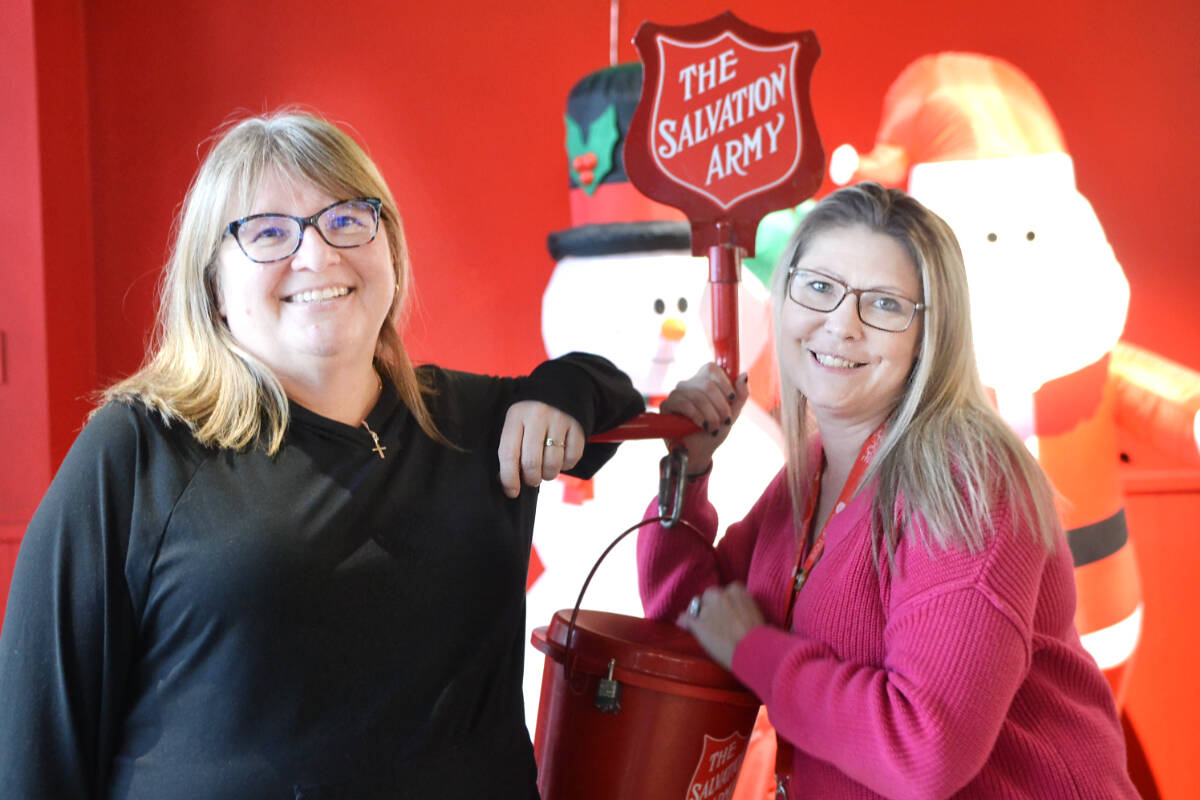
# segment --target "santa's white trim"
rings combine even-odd
[[[1095,660],[1101,669],[1108,669],[1121,665],[1131,657],[1137,645],[1140,635],[1143,611],[1143,605],[1139,603],[1134,612],[1124,619],[1112,625],[1080,636],[1084,647]]]

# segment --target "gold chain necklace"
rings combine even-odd
[[[386,458],[384,454],[388,448],[382,445],[378,436],[370,427],[365,419],[360,423],[372,438],[374,445],[372,451],[376,453],[382,461]],[[382,392],[382,381],[377,374],[378,387],[377,392],[377,401]]]

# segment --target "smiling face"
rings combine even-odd
[[[254,263],[241,251],[231,235],[224,238],[218,252],[216,280],[219,309],[237,343],[266,364],[287,387],[290,379],[304,379],[338,370],[370,368],[381,329],[391,307],[396,281],[385,226],[381,224],[373,242],[355,248],[335,248],[327,244],[313,227],[306,227],[300,248],[290,257],[268,263]],[[248,214],[275,213],[307,217],[345,197],[333,197],[306,181],[273,170],[264,177]]]
[[[803,393],[823,429],[829,423],[876,428],[900,401],[921,340],[922,320],[919,312],[907,330],[900,332],[883,331],[864,325],[857,314],[857,296],[849,293],[831,313],[814,311],[784,299],[780,322],[782,375]],[[796,267],[830,276],[855,289],[878,290],[919,302],[923,300],[917,267],[902,246],[892,238],[860,225],[831,228],[814,236]]]

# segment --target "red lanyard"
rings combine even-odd
[[[816,508],[819,502],[822,469],[814,470],[813,479],[801,523],[800,540],[790,581],[790,592],[785,619],[785,630],[791,632],[793,610],[800,590],[806,582],[814,566],[823,554],[828,518],[816,537],[812,542],[812,527]],[[876,451],[884,429],[881,425],[865,441],[835,504],[835,513],[845,507],[855,492]]]
[[[814,541],[812,533],[815,511],[819,502],[822,470],[818,468],[814,475],[801,523],[800,538],[795,564],[790,581],[790,591],[785,620],[785,630],[791,632],[795,603],[813,568],[823,554],[828,523],[833,515],[826,519]],[[838,498],[833,514],[839,512],[851,499],[876,452],[884,431],[882,424],[865,441]],[[787,799],[794,747],[777,734],[776,763],[777,797]]]

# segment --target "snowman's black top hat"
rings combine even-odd
[[[570,208],[573,227],[548,235],[548,248],[555,261],[567,256],[589,256],[658,251],[690,251],[690,227],[683,212],[647,198],[629,182],[624,166],[623,150],[626,133],[641,93],[642,67],[637,63],[620,65],[591,73],[579,81],[569,92],[566,117]]]

